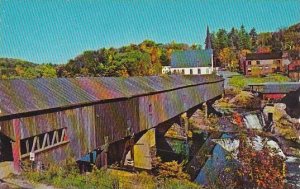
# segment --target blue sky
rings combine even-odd
[[[191,44],[195,43],[203,45],[207,25],[213,30],[224,28],[229,30],[232,26],[239,27],[243,23],[248,31],[254,26],[258,32],[267,31],[272,31],[300,22],[300,0],[294,0],[170,0],[48,0],[0,0],[0,57],[7,57],[23,59],[38,63],[48,62],[57,63],[65,63],[72,58],[86,50],[95,50],[104,47],[118,47],[132,43],[139,43],[146,39],[151,39],[157,42],[166,43],[173,41]]]

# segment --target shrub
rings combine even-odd
[[[177,161],[173,161],[169,162],[161,163],[159,166],[159,177],[164,179],[169,178],[175,178],[185,180],[191,179],[190,178],[188,174],[183,172],[183,165],[178,163]]]
[[[263,189],[272,188],[276,188],[280,189],[284,187],[284,169],[285,165],[283,158],[275,153],[268,147],[264,145],[262,150],[255,150],[253,146],[249,144],[249,143],[246,137],[240,137],[240,143],[239,148],[238,159],[240,163],[238,170],[238,174],[240,178],[240,182],[246,187],[255,188],[265,188]]]
[[[168,188],[189,188],[193,189],[200,188],[200,186],[187,180],[189,178],[187,174],[183,173],[182,169],[182,165],[175,162],[169,162],[161,164],[158,157],[158,167],[160,167],[162,171],[162,177],[155,177],[145,172],[137,173],[132,173],[124,171],[114,170],[105,170],[97,169],[94,167],[91,173],[81,174],[77,167],[76,163],[74,161],[70,161],[65,165],[61,167],[57,165],[52,165],[46,170],[42,172],[38,172],[32,171],[24,172],[23,175],[29,180],[34,183],[42,183],[54,186],[60,188],[91,188],[95,189],[110,188],[114,188],[114,186],[118,186],[121,188],[136,189],[145,188],[150,189],[163,188],[167,189]],[[174,173],[170,172],[174,171]],[[160,179],[163,177],[164,179]],[[182,179],[184,180],[177,180]]]

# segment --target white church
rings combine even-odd
[[[164,66],[162,69],[162,73],[165,74],[176,74],[191,75],[195,75],[212,74],[212,72],[217,68],[214,68],[213,59],[213,51],[211,47],[211,39],[208,27],[207,29],[207,36],[205,41],[206,47],[205,45],[205,50],[180,50],[182,51],[177,50],[172,52],[171,57],[171,61],[170,66]]]

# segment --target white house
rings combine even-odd
[[[212,73],[214,69],[213,64],[213,50],[211,49],[207,49],[205,50],[196,50],[176,51],[172,52],[171,57],[171,64],[169,68],[164,67],[162,72],[165,73],[170,72],[173,74],[195,75],[211,74]]]

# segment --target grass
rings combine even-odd
[[[170,188],[175,189],[181,189],[185,188],[192,189],[201,189],[200,185],[193,183],[187,180],[180,180],[172,178],[163,180],[153,176],[145,172],[137,173],[132,173],[124,171],[114,170],[101,170],[95,168],[92,172],[84,174],[80,174],[78,168],[74,162],[63,166],[53,165],[46,170],[41,172],[31,171],[21,173],[26,179],[35,184],[39,184],[40,183],[56,187],[57,188],[73,188],[96,189],[109,188],[134,189],[138,189],[142,188],[149,189],[157,189],[155,188],[166,189]],[[114,186],[118,185],[118,187]]]
[[[229,79],[229,85],[233,87],[237,87],[237,88],[241,89],[248,85],[250,83],[256,83],[273,82],[286,82],[291,80],[286,76],[284,76],[280,74],[272,74],[265,77],[246,77],[241,75],[239,76],[233,76],[233,77]]]

